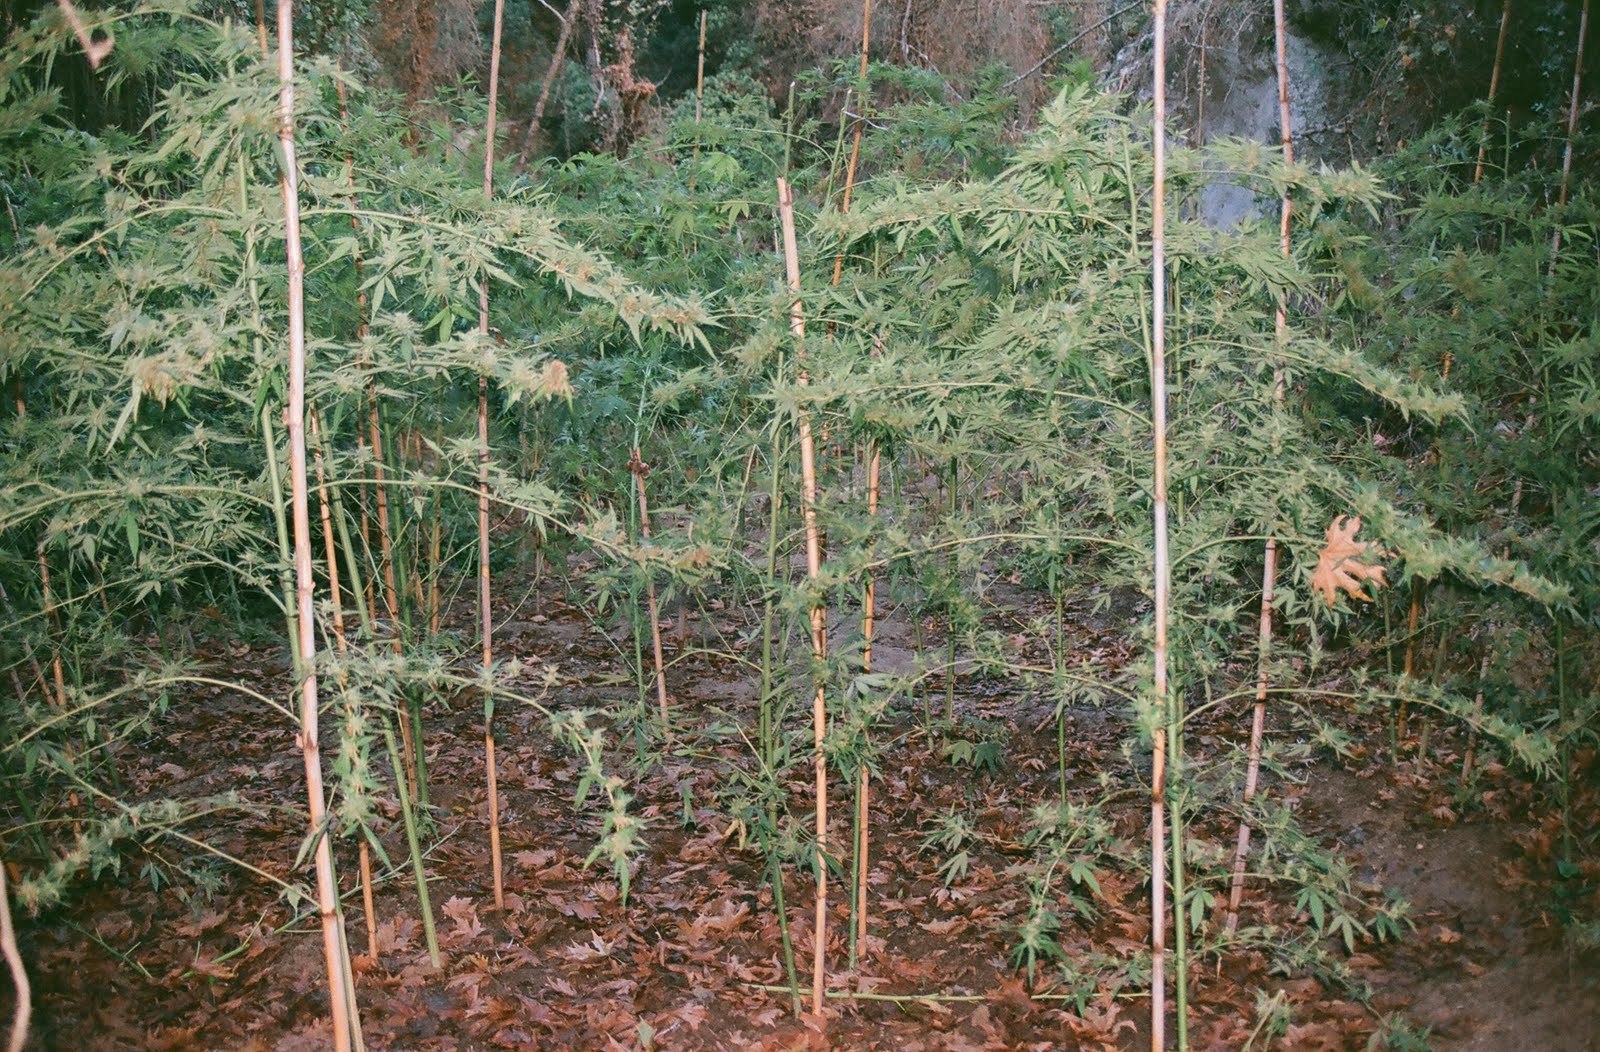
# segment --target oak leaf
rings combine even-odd
[[[1360,561],[1362,556],[1370,555],[1380,558],[1388,554],[1369,542],[1359,542],[1354,539],[1361,526],[1360,516],[1336,516],[1325,532],[1326,543],[1319,553],[1318,563],[1311,576],[1312,587],[1322,593],[1324,600],[1330,607],[1334,604],[1337,592],[1343,591],[1352,598],[1364,602],[1372,601],[1363,588],[1365,581],[1372,581],[1378,588],[1386,585],[1384,566]]]

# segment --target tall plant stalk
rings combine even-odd
[[[488,378],[480,375],[478,387],[478,570],[482,673],[484,681],[484,747],[493,892],[495,907],[503,910],[504,898],[499,819],[499,806],[493,725],[494,707],[493,695],[488,689],[493,658],[490,564],[489,497]],[[483,187],[486,200],[493,197],[493,170],[495,153],[498,85],[500,69],[504,0],[496,0],[493,19],[490,72],[485,140]],[[485,339],[489,338],[489,278],[484,274],[479,291],[479,332]]]
[[[1237,836],[1225,929],[1230,933],[1236,930],[1252,833],[1248,815],[1258,789],[1267,702],[1270,687],[1268,666],[1271,656],[1274,626],[1272,613],[1278,564],[1278,550],[1275,535],[1265,541],[1258,635],[1258,669],[1243,797],[1244,807]],[[1287,27],[1283,0],[1273,0],[1276,70],[1281,144],[1286,165],[1294,162],[1293,126],[1289,98],[1289,78],[1287,52]],[[1274,315],[1275,348],[1273,397],[1276,409],[1283,409],[1285,374],[1281,354],[1287,338],[1287,295],[1279,294]],[[1291,254],[1292,199],[1286,189],[1280,203],[1280,254],[1287,260]]]
[[[435,919],[431,906],[431,898],[416,816],[410,802],[414,798],[401,783],[397,795],[401,810],[402,821],[417,887],[425,941],[432,967],[437,970],[443,966],[437,937]],[[405,778],[404,766],[395,739],[395,735],[386,712],[380,716],[386,747],[396,779],[403,783]]]
[[[817,679],[813,702],[813,725],[816,808],[815,913],[811,1011],[820,1018],[825,998],[827,918],[827,876],[826,855],[828,803],[825,746],[827,724],[824,670],[826,655],[826,610],[820,596],[815,596],[810,611],[811,648]],[[786,277],[791,297],[790,321],[799,359],[798,386],[809,384],[805,363],[805,325],[800,296],[800,273],[794,221],[792,193],[788,181],[781,176],[776,179]],[[808,409],[798,411],[797,429],[801,463],[803,514],[808,574],[814,585],[821,576],[821,542],[817,514],[817,487],[814,443]]]
[[[1153,177],[1151,230],[1152,261],[1151,368],[1153,460],[1153,532],[1154,606],[1153,689],[1163,715],[1153,730],[1150,833],[1151,849],[1151,1048],[1157,1052],[1165,1048],[1166,1004],[1166,857],[1164,799],[1166,793],[1168,677],[1169,563],[1167,511],[1167,418],[1165,314],[1166,290],[1165,214],[1166,44],[1167,0],[1153,0],[1154,63],[1153,78]]]
[[[647,572],[646,579],[647,611],[651,635],[655,686],[664,741],[670,741],[672,736],[668,698],[664,669],[664,658],[654,577]],[[628,467],[634,479],[640,518],[640,533],[643,541],[648,542],[652,538],[645,480],[650,467],[642,461],[638,445],[632,449]]]
[[[318,686],[314,663],[316,651],[314,593],[308,494],[305,409],[306,351],[304,282],[305,269],[301,243],[294,115],[293,0],[278,0],[279,135],[282,169],[279,183],[283,201],[288,284],[289,359],[287,428],[289,441],[298,661],[296,670],[300,691],[300,742],[306,775],[309,823],[315,840],[314,863],[335,1050],[345,1052],[350,1048],[355,1025],[355,1006],[346,995],[352,982],[343,950],[342,922],[325,807],[320,755]]]

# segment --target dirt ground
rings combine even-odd
[[[495,912],[489,891],[479,705],[469,700],[428,711],[429,770],[438,826],[429,868],[444,962],[435,972],[423,948],[420,913],[393,805],[371,939],[353,888],[345,901],[367,1046],[374,1049],[689,1048],[1029,1049],[1135,1047],[1142,1039],[1147,996],[1131,963],[1148,944],[1147,883],[1138,873],[1147,820],[1138,766],[1122,754],[1123,716],[1112,708],[1073,711],[1067,731],[1070,795],[1085,803],[1110,792],[1115,838],[1092,918],[1065,911],[1060,940],[1067,961],[1100,978],[1082,1005],[1043,980],[1031,992],[1007,959],[1026,903],[1021,840],[1031,808],[1057,794],[1054,707],[1004,678],[958,677],[957,716],[1002,728],[1003,760],[994,774],[951,764],[915,701],[892,715],[871,808],[870,933],[851,972],[843,882],[835,881],[829,957],[837,992],[823,1021],[791,1014],[773,897],[759,845],[728,820],[733,771],[750,769],[754,691],[749,664],[696,647],[755,657],[748,614],[695,611],[685,640],[667,633],[675,721],[683,730],[671,755],[632,778],[633,809],[649,822],[626,905],[608,874],[583,866],[599,828],[594,807],[573,808],[578,768],[532,711],[501,708],[498,729],[507,909]],[[1244,1048],[1256,1027],[1257,990],[1290,1005],[1290,1027],[1272,1048],[1365,1049],[1384,1016],[1399,1012],[1430,1040],[1436,1050],[1600,1048],[1600,961],[1571,952],[1552,908],[1554,821],[1515,772],[1491,766],[1480,806],[1457,814],[1447,734],[1438,734],[1439,764],[1387,764],[1378,749],[1343,767],[1326,760],[1266,789],[1293,801],[1307,830],[1348,853],[1364,884],[1396,890],[1411,902],[1416,929],[1401,941],[1333,950],[1373,995],[1364,1005],[1341,983],[1272,973],[1270,955],[1255,949],[1195,964],[1190,992],[1194,1047]],[[66,907],[20,925],[35,985],[35,1048],[308,1050],[327,1046],[326,993],[313,921],[293,919],[270,884],[224,861],[202,862],[193,878],[153,891],[145,863],[183,859],[173,842],[128,843],[123,866],[82,886]],[[294,735],[239,695],[211,687],[178,700],[157,734],[120,757],[131,796],[237,790],[257,811],[211,814],[183,830],[268,872],[284,876],[304,833]],[[617,682],[619,625],[593,622],[550,590],[499,628],[501,651],[530,661],[529,683],[550,663],[565,677],[554,706],[596,706],[634,695],[632,679]],[[1128,658],[1127,626],[1138,610],[1113,604],[1107,612],[1069,611],[1072,651],[1114,669]],[[202,643],[214,671],[268,690],[282,688],[282,653],[219,636]],[[970,816],[980,834],[965,875],[945,887],[938,856],[919,849],[932,822],[952,809]],[[785,898],[803,983],[811,949],[811,882],[788,866]],[[911,667],[918,636],[892,606],[880,628],[879,667]],[[1251,888],[1245,923],[1297,924],[1289,892]],[[1201,763],[1207,740],[1239,739],[1246,713],[1221,712],[1190,734]],[[850,836],[845,779],[835,778],[833,846]],[[807,762],[796,765],[791,808],[803,819],[812,804]],[[1221,820],[1191,829],[1201,848],[1231,845],[1232,828]],[[607,763],[626,772],[637,755],[621,733]],[[338,862],[347,888],[356,871],[353,847],[341,844]],[[1018,618],[1015,608],[995,607],[995,627]],[[922,644],[939,645],[938,625],[926,625]],[[938,709],[943,680],[925,684]]]

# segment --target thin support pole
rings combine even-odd
[[[815,913],[812,980],[812,1013],[820,1018],[823,1009],[826,980],[827,900],[827,870],[826,857],[828,801],[825,744],[827,721],[823,664],[826,658],[826,610],[820,596],[814,598],[810,614],[810,630],[812,654],[818,677],[813,702],[814,763],[816,790],[816,850]],[[791,188],[786,178],[776,179],[786,277],[792,298],[790,315],[791,330],[797,344],[800,365],[796,383],[803,388],[809,384],[804,361],[805,324],[800,299],[800,277]],[[803,408],[797,412],[802,480],[803,515],[808,574],[814,585],[821,576],[821,544],[817,513],[817,487],[814,444],[809,411]]]

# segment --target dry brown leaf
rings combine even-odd
[[[1386,584],[1384,567],[1361,561],[1359,557],[1370,554],[1380,558],[1389,554],[1368,542],[1359,542],[1354,539],[1361,526],[1360,516],[1337,516],[1325,532],[1326,541],[1311,579],[1313,587],[1322,593],[1325,601],[1331,608],[1338,592],[1342,590],[1353,599],[1364,602],[1372,601],[1363,588],[1366,581],[1371,581],[1379,588]]]

